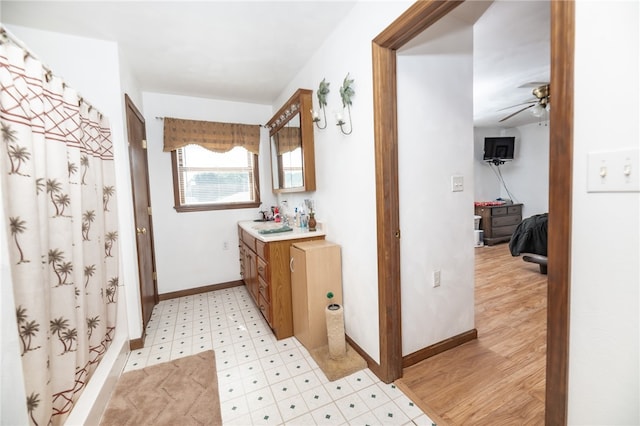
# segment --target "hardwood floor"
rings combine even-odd
[[[547,276],[539,273],[538,265],[524,262],[521,257],[512,257],[506,244],[476,248],[475,279],[475,316],[478,339],[464,344],[404,369],[402,378],[395,382],[439,425],[544,425],[546,341]]]

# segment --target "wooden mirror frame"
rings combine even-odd
[[[299,114],[302,146],[302,167],[303,185],[299,187],[287,188],[274,188],[272,175],[272,189],[274,193],[287,193],[312,191],[316,190],[315,165],[314,134],[313,123],[311,114],[312,104],[312,90],[299,88],[289,99],[276,113],[266,125],[269,130],[270,139],[279,130],[284,127],[295,114],[291,114],[292,108]],[[270,151],[271,165],[271,173],[274,173],[273,155]]]

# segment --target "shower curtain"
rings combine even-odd
[[[0,134],[3,145],[0,150],[0,173],[9,260],[15,299],[15,309],[26,392],[26,404],[30,421],[36,425],[63,424],[114,336],[119,279],[118,246],[113,149],[108,121],[22,48],[6,41],[0,47]]]

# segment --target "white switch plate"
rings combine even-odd
[[[441,282],[441,271],[439,270],[437,270],[433,272],[433,281],[432,279],[433,287],[435,288],[440,286]]]
[[[452,192],[459,192],[464,190],[464,183],[463,176],[457,175],[455,175],[451,177],[451,188]]]
[[[640,192],[640,149],[635,148],[625,150],[613,151],[592,152],[588,153],[587,188],[587,192]]]

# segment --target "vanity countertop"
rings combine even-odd
[[[292,231],[267,234],[262,234],[258,232],[262,229],[271,229],[281,227],[282,223],[268,222],[241,221],[237,223],[243,230],[247,231],[250,235],[259,240],[265,242],[281,241],[295,239],[308,238],[326,235],[325,230],[325,225],[321,222],[317,222],[316,231],[310,231],[306,228],[302,228],[291,226]]]

